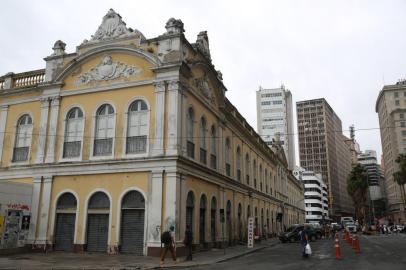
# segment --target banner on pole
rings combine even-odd
[[[248,220],[248,248],[253,248],[254,244],[254,219],[253,217],[249,217]]]

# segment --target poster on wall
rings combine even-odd
[[[21,228],[21,230],[29,230],[30,220],[30,216],[28,215],[24,215],[22,219]]]
[[[5,217],[2,215],[0,215],[0,236],[1,236],[4,230],[4,225]]]
[[[248,220],[248,248],[253,248],[254,244],[254,219],[253,217],[249,217]]]

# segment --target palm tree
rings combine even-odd
[[[356,216],[360,224],[364,224],[365,216],[366,216],[365,212],[367,198],[368,186],[368,178],[367,173],[364,168],[361,164],[356,164],[353,168],[348,177],[347,182],[347,192],[351,197],[354,203],[355,210]]]
[[[395,162],[399,164],[399,171],[398,171],[393,174],[394,180],[399,186],[400,188],[402,201],[403,207],[403,211],[404,213],[405,205],[405,191],[404,186],[406,183],[406,154],[399,154],[399,155],[395,161]]]

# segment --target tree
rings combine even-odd
[[[356,216],[360,224],[364,224],[366,213],[365,209],[366,209],[367,194],[368,190],[368,178],[367,173],[364,168],[361,164],[356,164],[358,165],[354,166],[348,177],[347,182],[347,192],[351,197],[354,203],[355,210]]]
[[[404,186],[406,183],[406,154],[399,154],[399,155],[395,161],[399,166],[399,170],[393,174],[394,180],[399,186],[401,193],[402,202],[403,206],[403,210],[404,212],[405,204],[405,191]]]

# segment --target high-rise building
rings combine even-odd
[[[381,167],[377,162],[377,155],[376,151],[372,150],[366,150],[358,154],[358,162],[364,167],[366,171],[368,176],[369,192],[369,206],[373,211],[371,214],[376,217],[381,216],[385,209],[384,177],[382,172]]]
[[[299,146],[300,166],[315,173],[320,173],[327,186],[329,194],[329,209],[330,217],[334,219],[344,215],[353,215],[354,212],[353,203],[347,191],[347,179],[352,167],[352,155],[350,147],[345,141],[351,140],[342,134],[342,124],[340,119],[324,98],[297,102],[297,113]]]
[[[316,174],[312,171],[308,171],[301,167],[295,166],[293,174],[298,180],[303,182],[304,186],[304,197],[306,216],[306,222],[319,222],[321,225],[329,220],[328,205],[328,195],[327,186],[322,179],[321,174]]]
[[[405,199],[401,192],[402,188],[404,195],[405,187],[400,186],[394,181],[393,174],[399,169],[398,165],[395,161],[399,154],[406,154],[406,79],[393,85],[385,85],[378,95],[375,111],[378,113],[381,137],[383,156],[385,167],[385,185],[388,202],[388,214],[394,221],[399,222],[400,219],[404,221],[405,219],[404,211],[405,207]]]
[[[293,114],[292,97],[291,92],[282,85],[280,88],[266,89],[260,87],[257,93],[257,120],[258,132],[270,147],[275,139],[276,134],[280,134],[280,138],[288,163],[289,170],[293,170],[295,165],[295,151],[293,129]]]

